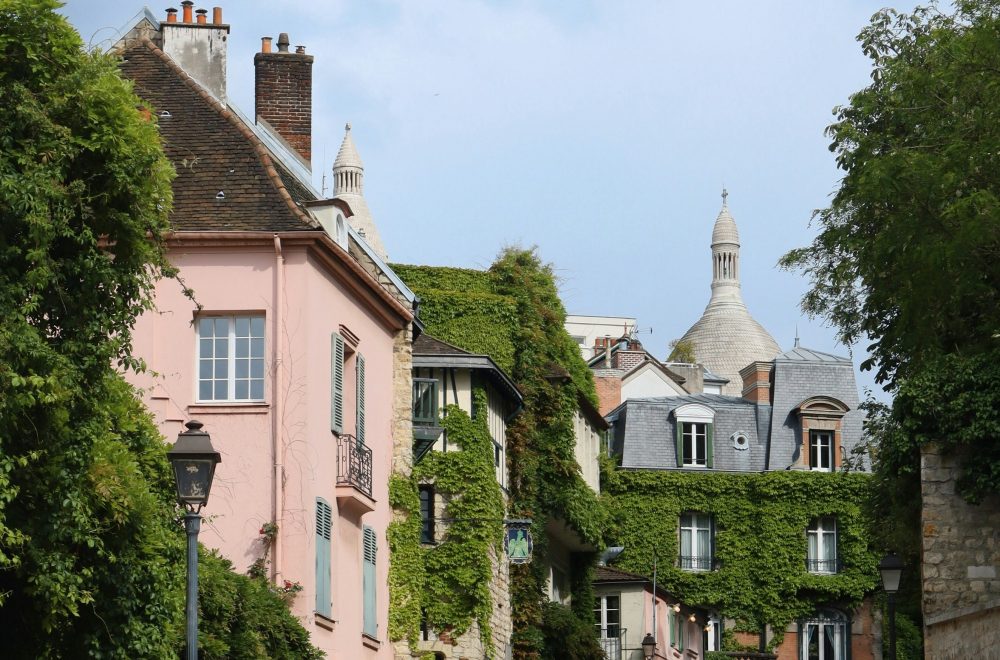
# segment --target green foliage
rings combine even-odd
[[[606,656],[594,636],[593,623],[579,617],[569,608],[558,603],[548,602],[543,605],[543,622],[541,627],[544,635],[544,658],[572,658],[576,660],[604,660]],[[592,607],[592,600],[587,603],[588,608]],[[589,617],[593,617],[592,610]]]
[[[255,660],[261,658],[286,659],[317,659],[323,657],[322,653],[310,644],[307,632],[289,610],[284,597],[266,580],[239,575],[233,572],[231,563],[214,551],[200,551],[199,564],[199,645],[204,659],[236,659]]]
[[[697,361],[696,359],[693,342],[688,340],[675,340],[670,343],[671,352],[667,360],[669,362],[694,363]]]
[[[766,623],[779,630],[797,618],[813,613],[819,605],[831,603],[852,609],[878,584],[876,555],[868,546],[870,520],[861,506],[871,490],[871,478],[864,474],[793,472],[769,472],[761,474],[616,471],[606,476],[605,493],[615,523],[607,536],[614,544],[626,546],[619,565],[626,570],[651,576],[655,538],[659,581],[664,587],[686,602],[717,609],[755,629]],[[688,572],[673,566],[679,553],[677,528],[680,514],[686,511],[712,513],[716,523],[715,555],[721,567],[709,572]],[[835,514],[838,526],[838,556],[844,567],[837,575],[813,575],[806,571],[807,544],[805,531],[812,518]]]
[[[562,519],[587,543],[600,548],[608,515],[597,496],[583,481],[575,458],[573,424],[580,397],[597,402],[592,377],[576,345],[564,329],[565,314],[552,268],[541,262],[535,251],[511,248],[504,251],[487,272],[403,266],[397,271],[422,299],[420,313],[429,333],[471,351],[487,353],[509,373],[524,396],[524,409],[507,427],[510,515],[533,519],[534,558],[531,564],[511,567],[513,639],[515,658],[540,658],[545,651],[545,636],[542,629],[547,574],[544,569],[549,551],[546,540],[546,523],[549,517]],[[594,560],[590,557],[570,576],[581,595],[573,595],[586,611],[571,613],[584,623],[582,634],[594,636],[587,581],[578,578]]]
[[[450,444],[455,443],[462,451],[429,452],[414,469],[413,476],[418,482],[432,482],[437,496],[445,501],[445,517],[451,519],[443,538],[438,544],[425,550],[425,579],[423,591],[423,604],[428,625],[438,631],[447,631],[453,638],[464,634],[473,620],[478,621],[483,648],[492,648],[492,633],[490,622],[493,606],[490,587],[494,574],[494,560],[502,556],[503,521],[505,509],[500,487],[495,476],[493,443],[488,430],[486,393],[477,388],[473,393],[476,416],[473,420],[459,407],[452,405],[446,407],[442,424]]]
[[[921,628],[907,616],[896,612],[896,629],[897,635],[896,656],[897,660],[923,660],[923,636]],[[883,657],[888,657],[888,635],[883,633]],[[888,621],[887,614],[884,614],[883,621]]]
[[[406,639],[411,649],[415,648],[418,641],[422,614],[421,604],[425,575],[423,552],[420,545],[421,524],[419,496],[415,480],[398,475],[392,475],[389,482],[389,501],[395,513],[395,518],[389,525],[387,531],[390,561],[388,580],[390,595],[388,635],[393,642]]]

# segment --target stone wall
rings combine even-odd
[[[923,448],[921,453],[922,529],[922,579],[925,656],[936,660],[995,657],[1000,645],[1000,497],[994,496],[977,505],[970,505],[955,493],[955,484],[961,470],[959,457],[942,453],[939,447],[931,445]]]

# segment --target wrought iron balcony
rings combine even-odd
[[[682,570],[697,571],[709,571],[717,568],[717,563],[714,557],[708,555],[696,556],[687,556],[681,555],[679,558],[679,566]]]
[[[353,436],[345,434],[338,436],[337,443],[338,452],[337,463],[337,486],[352,486],[368,497],[372,498],[372,450]]]
[[[608,660],[622,660],[623,656],[623,650],[625,647],[626,629],[615,626],[609,626],[608,628],[599,630],[599,642],[605,657]]]
[[[839,559],[813,559],[809,558],[806,563],[808,572],[816,574],[837,574],[841,569],[841,563]]]

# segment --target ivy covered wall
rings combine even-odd
[[[658,558],[658,581],[683,601],[715,610],[737,620],[743,629],[754,632],[766,623],[779,633],[771,647],[781,642],[780,632],[792,621],[814,613],[818,607],[831,605],[849,612],[858,606],[866,594],[878,588],[877,555],[869,546],[871,524],[864,505],[870,495],[871,477],[865,474],[792,471],[757,473],[727,473],[664,471],[625,471],[613,468],[604,470],[603,487],[613,523],[608,533],[609,544],[626,546],[615,566],[651,577],[654,550]],[[717,570],[702,572],[683,571],[676,566],[679,553],[678,519],[682,512],[712,513],[715,523],[715,557],[719,563]],[[816,575],[806,571],[807,544],[806,529],[813,518],[830,515],[837,518],[837,552],[843,568],[834,575]]]
[[[573,423],[580,395],[597,404],[592,377],[575,344],[564,329],[565,314],[551,266],[543,264],[534,250],[504,249],[488,271],[400,265],[392,267],[421,298],[420,315],[428,333],[470,351],[490,355],[512,378],[524,396],[524,408],[508,427],[509,517],[533,519],[534,557],[530,564],[511,567],[511,580],[514,658],[546,658],[546,632],[557,624],[545,618],[559,617],[558,628],[565,629],[567,616],[577,621],[583,634],[578,643],[577,658],[600,657],[592,622],[592,600],[589,577],[596,555],[578,556],[571,576],[574,608],[568,612],[547,606],[548,552],[545,530],[548,518],[561,518],[585,543],[600,549],[608,516],[598,496],[585,485],[575,460]]]

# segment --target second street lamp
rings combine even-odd
[[[888,659],[896,660],[896,638],[895,615],[895,597],[899,587],[903,565],[902,560],[891,550],[880,562],[879,568],[883,589],[887,596],[887,606],[888,610],[890,641]]]
[[[216,465],[221,461],[221,456],[212,446],[209,434],[201,430],[203,425],[199,421],[191,420],[185,424],[187,430],[179,434],[177,441],[167,454],[174,470],[178,501],[186,508],[185,525],[187,536],[187,572],[186,631],[187,648],[186,655],[187,660],[197,660],[198,654],[197,632],[198,628],[197,597],[198,592],[197,543],[201,519],[200,510],[207,503],[212,484]]]
[[[654,657],[656,642],[652,634],[647,633],[641,644],[644,659],[649,660]]]

